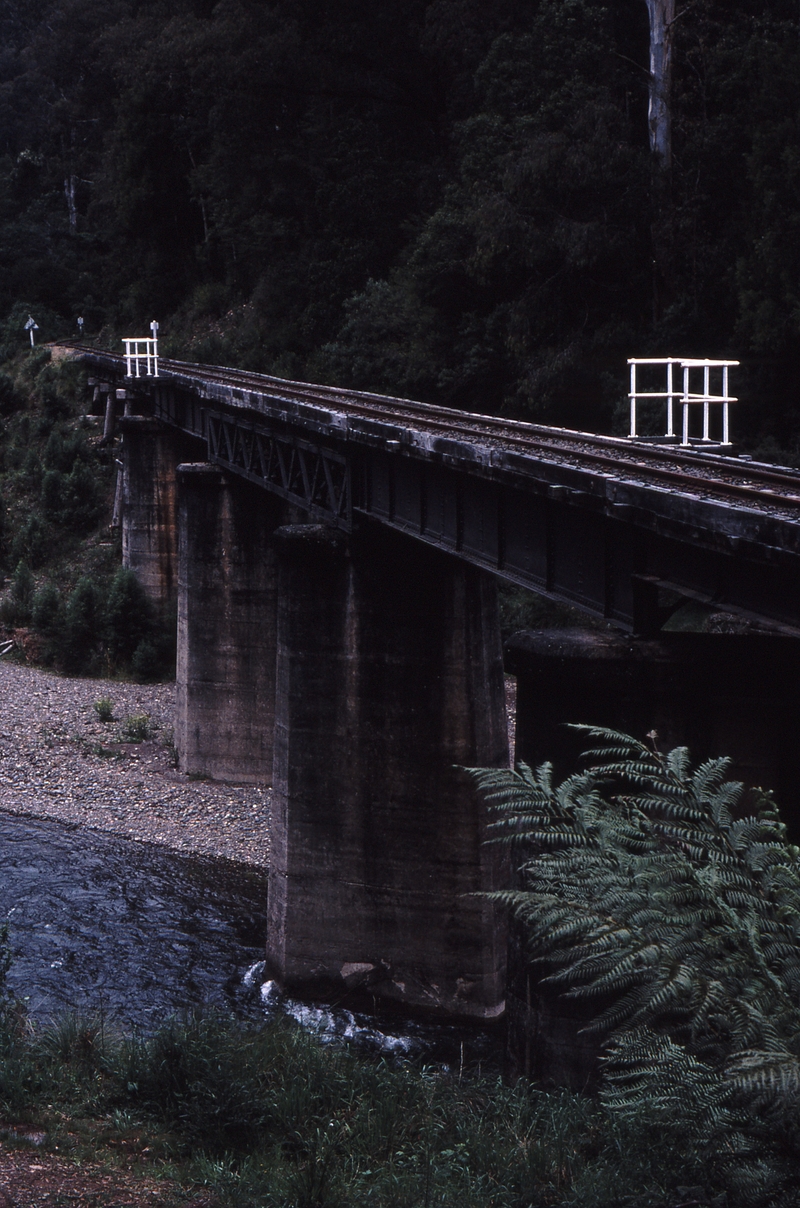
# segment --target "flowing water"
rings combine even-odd
[[[264,870],[217,859],[187,857],[159,847],[56,822],[0,814],[0,920],[7,916],[13,961],[6,981],[14,994],[25,999],[31,1017],[42,1021],[68,1011],[99,1013],[123,1029],[151,1032],[168,1016],[197,1008],[220,1008],[246,1019],[285,1014],[326,1040],[355,1042],[370,1050],[453,1065],[465,1060],[499,1066],[500,1045],[495,1032],[393,1017],[388,1021],[324,1004],[305,1003],[285,997],[267,977],[263,961],[266,930],[266,875]]]
[[[168,1014],[202,1006],[227,1008],[245,1014],[253,997],[243,983],[243,972],[262,957],[266,923],[266,878],[263,871],[218,860],[188,858],[157,847],[55,822],[0,815],[0,919],[8,915],[13,962],[7,980],[12,992],[27,999],[28,1010],[34,1018],[46,1018],[70,1009],[99,1011],[127,1026],[148,1032]]]

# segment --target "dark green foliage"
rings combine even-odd
[[[152,608],[138,580],[132,571],[120,568],[113,579],[105,606],[105,630],[109,657],[113,666],[129,665],[134,653],[153,627]]]
[[[98,658],[102,619],[102,595],[97,585],[89,576],[84,576],[78,582],[67,602],[60,654],[60,660],[65,671],[72,674],[86,674],[94,669]]]
[[[8,552],[9,554],[8,542],[7,508],[1,495],[0,498],[0,571],[7,565]]]
[[[47,583],[34,595],[31,618],[32,627],[45,639],[45,661],[51,663],[57,655],[62,638],[64,623],[64,607],[60,592],[53,583]]]
[[[339,383],[355,377],[355,384],[441,398],[475,409],[497,410],[514,400],[517,409],[528,406],[544,418],[597,428],[610,421],[611,396],[603,413],[602,364],[621,339],[634,339],[649,286],[647,264],[649,163],[645,145],[638,145],[625,97],[637,83],[618,43],[610,9],[584,0],[541,0],[521,29],[496,37],[476,75],[475,111],[454,129],[455,171],[440,206],[430,217],[389,282],[372,282],[349,306],[347,323],[324,355]]]
[[[174,640],[171,635],[161,633],[150,637],[145,637],[138,643],[130,662],[131,671],[136,679],[142,682],[153,682],[168,676],[174,668]]]
[[[43,476],[41,490],[41,502],[45,515],[50,519],[56,519],[60,514],[63,496],[63,483],[65,476],[59,470],[47,470]]]
[[[41,496],[42,508],[47,518],[78,535],[83,535],[97,524],[105,504],[101,484],[92,468],[80,458],[76,458],[69,473],[65,474],[56,469],[47,470],[42,477]]]
[[[43,464],[46,469],[58,471],[65,474],[72,469],[77,459],[89,462],[90,454],[85,437],[81,431],[67,428],[59,424],[52,429],[45,445],[43,455]]]
[[[501,635],[504,641],[514,633],[523,628],[538,629],[584,627],[592,623],[587,615],[566,605],[551,601],[540,595],[508,583],[499,583],[498,588],[498,595]]]
[[[104,506],[102,484],[98,479],[96,472],[84,461],[76,459],[70,472],[64,482],[63,502],[61,512],[61,523],[74,532],[83,535],[96,525],[101,517]]]
[[[34,578],[28,565],[23,561],[19,561],[13,574],[11,586],[10,601],[13,612],[13,620],[18,624],[22,624],[30,618],[35,588]]]
[[[19,559],[25,559],[33,568],[38,568],[46,558],[51,536],[43,519],[36,511],[29,515],[15,535],[12,544],[12,557]]]
[[[494,838],[524,852],[523,889],[498,895],[524,924],[532,959],[543,973],[545,987],[601,1004],[590,1027],[607,1033],[602,1095],[608,1106],[631,1120],[648,1111],[665,1128],[688,1128],[693,1152],[745,1204],[787,1203],[800,1155],[797,1103],[800,1085],[800,850],[789,843],[770,795],[725,780],[729,760],[711,760],[693,771],[684,747],[663,756],[623,734],[584,727],[600,744],[586,753],[590,768],[554,787],[550,767],[473,771],[479,787],[495,812]]]
[[[23,408],[25,400],[16,387],[12,378],[6,374],[0,372],[0,416],[8,416]]]
[[[682,1183],[700,1187],[696,1204],[709,1206],[716,1188],[709,1173],[666,1143],[649,1121],[621,1125],[598,1104],[578,1095],[542,1092],[523,1083],[511,1088],[493,1078],[365,1058],[341,1048],[322,1045],[295,1027],[278,1022],[251,1029],[217,1016],[169,1021],[150,1039],[118,1037],[99,1021],[70,1015],[41,1032],[13,1033],[0,1060],[0,1102],[6,1110],[33,1112],[44,1102],[62,1111],[103,1116],[105,1131],[113,1127],[113,1111],[168,1138],[170,1159],[188,1163],[188,1180],[208,1186],[233,1208],[316,1208],[369,1204],[381,1208],[539,1208],[617,1208],[621,1204],[642,1208],[683,1203]]]

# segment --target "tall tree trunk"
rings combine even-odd
[[[670,297],[671,225],[671,162],[672,158],[671,93],[673,58],[673,29],[676,0],[646,0],[650,22],[650,72],[648,117],[650,148],[652,153],[651,232],[653,263],[653,322],[659,324]]]
[[[64,181],[64,190],[68,208],[70,232],[73,233],[77,230],[77,220],[78,214],[76,200],[76,185],[77,179],[74,174],[69,174]]]
[[[661,168],[669,169],[671,162],[671,94],[673,37],[672,28],[675,18],[675,0],[646,0],[650,22],[650,77],[649,100],[649,127],[650,147]]]

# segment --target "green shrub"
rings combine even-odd
[[[4,373],[0,373],[0,416],[9,416],[22,409],[25,405],[25,398],[17,389],[13,380],[10,376]]]
[[[48,664],[52,663],[57,656],[61,639],[64,620],[64,611],[61,596],[54,584],[48,582],[36,594],[33,601],[31,619],[32,626],[45,640],[44,653],[44,661]]]
[[[164,660],[155,642],[149,638],[145,638],[137,646],[131,661],[131,669],[136,679],[142,682],[153,682],[159,679],[162,673],[164,665]]]
[[[26,562],[19,560],[12,577],[10,592],[4,604],[3,617],[7,624],[23,625],[30,619],[35,589],[35,582],[31,571]]]
[[[162,629],[155,632],[153,636],[144,638],[137,647],[131,661],[131,670],[138,681],[148,683],[170,678],[174,675],[175,665],[175,648],[176,640],[174,632]]]
[[[12,544],[12,557],[17,560],[23,560],[33,567],[41,566],[46,557],[49,544],[49,531],[41,517],[34,511],[28,518],[16,535]]]
[[[8,548],[8,535],[7,514],[6,505],[1,495],[0,498],[0,568],[4,568],[7,564]]]
[[[88,673],[96,668],[99,651],[101,606],[101,594],[97,585],[90,577],[84,576],[78,582],[67,603],[62,640],[60,646],[60,660],[65,671],[72,674]]]
[[[121,734],[125,741],[136,743],[146,741],[151,737],[152,729],[150,715],[146,713],[128,715],[123,722]]]
[[[24,480],[29,489],[36,490],[40,489],[42,477],[42,464],[40,455],[38,450],[34,448],[27,448],[22,459],[21,472]]]
[[[58,633],[63,623],[63,610],[61,596],[56,586],[51,583],[47,583],[36,593],[33,599],[31,620],[33,628],[44,636],[51,637]]]
[[[131,570],[120,568],[114,576],[105,606],[104,629],[110,662],[116,667],[129,665],[137,649],[152,631],[152,609],[143,588]]]
[[[71,431],[62,425],[58,425],[52,429],[45,446],[42,459],[45,468],[59,471],[66,474],[73,468],[76,458],[88,462],[91,458],[91,453],[83,433],[79,431]]]
[[[61,471],[50,469],[43,474],[41,489],[41,501],[45,516],[52,520],[59,518],[62,504],[64,475]]]
[[[55,469],[45,471],[42,480],[40,498],[45,515],[51,520],[82,536],[95,525],[100,517],[104,504],[101,488],[90,466],[77,457],[68,475]]]
[[[73,531],[83,535],[96,525],[102,516],[104,506],[103,489],[91,467],[77,458],[65,482],[65,491],[61,522]]]
[[[98,718],[103,723],[109,723],[114,720],[113,713],[113,703],[110,697],[104,696],[93,702],[93,707]]]

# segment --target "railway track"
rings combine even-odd
[[[495,447],[596,471],[604,476],[653,483],[707,499],[735,500],[761,510],[787,512],[797,519],[800,512],[800,472],[698,450],[640,443],[623,438],[604,436],[465,412],[455,409],[333,387],[298,383],[241,370],[159,358],[160,378],[175,377],[247,391],[273,400],[325,408],[339,414],[401,426],[442,437],[490,447]],[[84,352],[124,370],[124,356],[83,346],[71,345],[75,352]]]

